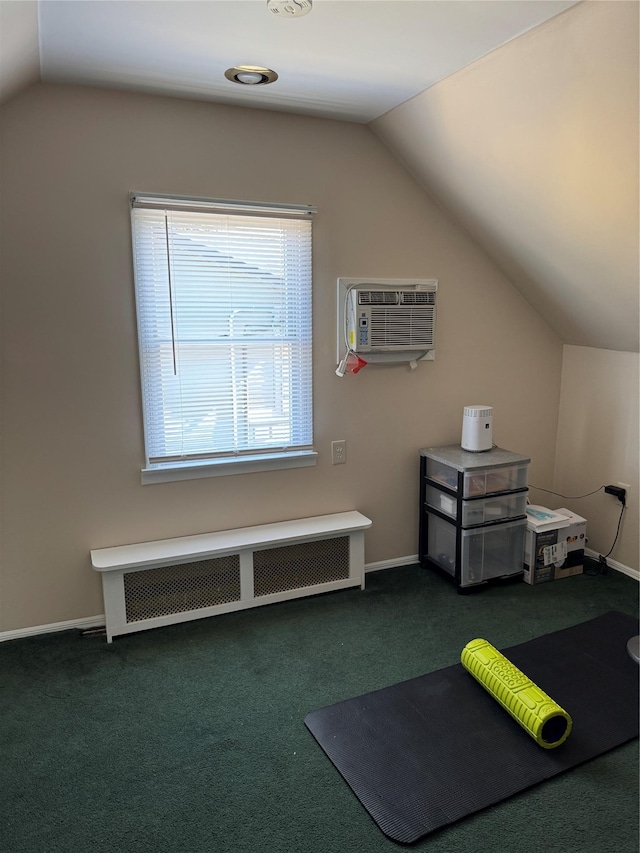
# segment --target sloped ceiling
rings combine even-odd
[[[371,122],[370,127],[391,148],[424,187],[473,235],[566,344],[638,352],[639,333],[638,110],[638,4],[634,2],[585,2],[505,46]]]
[[[366,123],[473,61],[574,5],[577,0],[371,0],[313,0],[311,12],[301,17],[274,16],[264,0],[39,0],[0,0],[0,31],[7,31],[6,48],[0,55],[0,76],[4,76],[4,64],[16,65],[16,59],[33,70],[33,41],[40,51],[35,66],[43,81],[124,89],[328,117]],[[265,66],[279,73],[276,85],[242,87],[225,79],[225,70],[240,63]],[[300,0],[273,0],[293,9]]]
[[[286,28],[321,21],[321,15],[360,7],[360,16],[350,23],[366,20],[365,9],[437,11],[431,36],[431,54],[438,53],[438,70],[419,61],[429,50],[409,55],[415,74],[396,74],[389,89],[364,103],[367,80],[355,79],[351,107],[346,96],[347,77],[338,80],[338,101],[331,103],[317,90],[306,99],[293,90],[286,105],[274,100],[271,108],[365,121],[379,113],[386,96],[389,112],[369,122],[369,127],[409,169],[419,183],[476,239],[565,343],[615,350],[639,351],[638,215],[638,0],[587,0],[583,2],[439,2],[333,2],[318,0],[311,15],[295,22],[275,22]],[[48,66],[43,60],[37,3],[32,0],[1,0],[0,5],[0,101],[41,78],[41,66],[59,69],[44,78],[118,86],[116,79],[74,79],[64,41]],[[347,39],[341,52],[325,37],[322,57],[331,81],[357,68],[356,45],[369,44],[363,27],[360,39]],[[40,9],[58,9],[70,26],[79,24],[81,12],[136,9],[137,18],[156,3],[57,3],[47,0]],[[235,2],[160,4],[163,8],[211,7],[234,15],[256,3]],[[252,93],[235,86],[234,97],[246,106],[254,106]],[[194,90],[175,82],[174,93],[184,97],[206,96]],[[487,11],[481,40],[474,36],[482,18],[472,17],[481,6]],[[411,25],[396,14],[382,20],[388,28]],[[150,81],[120,85],[153,92]],[[462,43],[447,41],[447,51],[437,42],[458,34]],[[230,27],[223,42],[238,37],[238,28]],[[267,19],[260,32],[263,42],[273,22]],[[205,95],[212,100],[229,100],[214,90]],[[84,44],[83,74],[92,53]],[[446,66],[451,51],[457,55],[455,66]],[[116,74],[113,64],[102,69],[107,76]],[[156,24],[164,40],[171,35]],[[369,62],[368,73],[382,70]],[[76,45],[83,44],[82,36],[75,32]]]

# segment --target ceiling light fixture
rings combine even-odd
[[[312,0],[267,0],[267,8],[275,15],[282,18],[301,17],[309,13],[312,8]]]
[[[261,85],[271,83],[278,79],[278,74],[273,70],[258,66],[246,65],[239,65],[225,70],[225,78],[233,82],[245,85]]]

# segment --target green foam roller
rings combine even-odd
[[[485,639],[474,639],[465,646],[461,654],[461,663],[469,672],[489,693],[524,729],[541,747],[548,749],[555,748],[564,742],[570,734],[572,723],[570,715]]]

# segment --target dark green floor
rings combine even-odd
[[[584,621],[609,610],[638,614],[638,583],[620,574],[574,577],[532,588],[522,582],[461,597],[445,580],[416,566],[368,574],[366,591],[351,590],[279,604],[118,638],[109,646],[103,638],[70,632],[0,643],[0,849],[9,853],[247,853],[254,850],[275,853],[372,853],[402,849],[381,833],[304,727],[303,719],[311,710],[453,664],[467,640],[482,635],[500,649]],[[430,836],[410,848],[431,853],[521,853],[638,852],[638,749],[636,741]]]

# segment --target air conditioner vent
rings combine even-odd
[[[401,300],[401,304],[406,305],[412,304],[419,305],[435,305],[435,292],[411,291],[402,291],[400,294]]]
[[[408,349],[426,349],[432,347],[434,342],[434,323],[432,315],[425,315],[421,312],[417,313],[410,308],[398,310],[391,312],[381,309],[373,308],[371,312],[370,347],[400,347]]]
[[[358,305],[394,305],[398,304],[399,295],[397,291],[363,290],[358,292]]]

